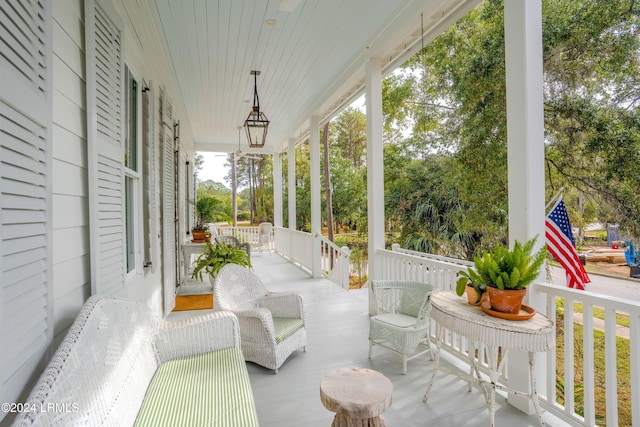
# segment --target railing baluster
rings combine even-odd
[[[605,309],[605,362],[606,384],[617,384],[617,358],[616,311],[612,308]],[[607,425],[618,425],[618,410],[617,387],[606,387],[606,419]]]
[[[574,318],[573,299],[565,298],[564,305],[565,310],[564,315],[564,404],[567,415],[572,415],[575,411],[575,398],[574,393],[575,389],[574,378]]]
[[[584,339],[583,344],[583,349],[593,349],[590,351],[583,351],[584,360],[583,365],[583,372],[584,378],[583,382],[584,396],[584,416],[586,425],[595,425],[595,396],[594,389],[595,385],[594,370],[594,332],[593,309],[593,304],[589,303],[583,303],[583,335]]]
[[[632,415],[632,419],[635,425],[640,424],[640,403],[640,313],[630,313],[630,367],[631,389]]]

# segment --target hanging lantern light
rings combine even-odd
[[[244,123],[244,126],[248,140],[249,146],[252,148],[261,148],[265,145],[268,126],[270,122],[267,118],[264,113],[260,111],[258,94],[257,89],[257,76],[261,73],[252,69],[251,73],[254,77],[254,103],[252,109]]]

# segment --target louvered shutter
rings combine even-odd
[[[156,175],[157,167],[158,145],[159,141],[155,136],[155,102],[151,82],[148,88],[149,90],[143,91],[142,103],[144,152],[145,154],[143,171],[144,177],[144,187],[146,190],[144,197],[145,223],[145,265],[150,267],[151,272],[155,274],[159,262],[158,257],[158,245],[159,237],[157,227],[157,183]]]
[[[177,252],[176,239],[176,169],[174,130],[172,106],[164,95],[161,102],[162,141],[163,147],[162,196],[163,258],[163,291],[165,316],[169,314],[175,306],[175,299],[177,280],[177,261],[176,256]]]
[[[51,52],[51,1],[12,1],[0,0],[0,238],[0,402],[16,402],[42,359],[52,338],[51,277],[50,205],[51,195]],[[0,410],[0,420],[7,414]]]
[[[122,22],[106,1],[96,0],[88,0],[85,6],[86,39],[88,136],[89,174],[90,232],[92,294],[115,294],[124,288],[125,279],[126,249],[124,234],[125,230],[125,209],[123,167],[123,82],[124,70],[122,48],[123,39]]]

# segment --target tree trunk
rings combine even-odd
[[[323,132],[324,165],[325,179],[326,212],[328,234],[328,238],[332,243],[334,240],[333,220],[330,176],[329,151],[328,148],[328,139],[329,123],[327,122],[324,127]]]

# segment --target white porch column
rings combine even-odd
[[[288,157],[287,155],[288,163],[288,228],[292,231],[296,231],[296,173],[295,150],[295,139],[290,138],[288,142]]]
[[[274,153],[273,158],[273,188],[274,206],[273,219],[275,227],[283,227],[283,208],[282,204],[283,200],[283,191],[282,184],[283,186],[282,173],[282,158],[280,153]]]
[[[368,203],[368,262],[369,280],[375,280],[381,277],[381,270],[380,265],[376,260],[376,250],[384,248],[384,180],[383,157],[383,129],[381,61],[377,58],[371,58],[365,65],[366,76],[365,81],[367,128],[367,181]]]
[[[517,240],[523,242],[538,235],[537,247],[544,245],[544,222],[545,210],[543,90],[542,38],[542,14],[541,0],[508,0],[504,5],[505,19],[507,117],[509,237],[510,246]],[[508,370],[509,384],[518,390],[528,390],[529,385],[527,356],[523,353],[513,352],[509,358]],[[508,402],[528,414],[533,413],[533,407],[529,400],[509,393]],[[544,313],[544,298],[537,296],[530,287],[528,294],[528,304]],[[538,382],[537,391],[544,391],[544,375],[537,375]],[[543,358],[538,355],[538,372],[544,372]]]
[[[311,190],[311,233],[313,237],[312,275],[315,279],[321,277],[321,247],[315,236],[321,233],[321,205],[320,158],[319,117],[314,115],[310,119],[310,156]]]

